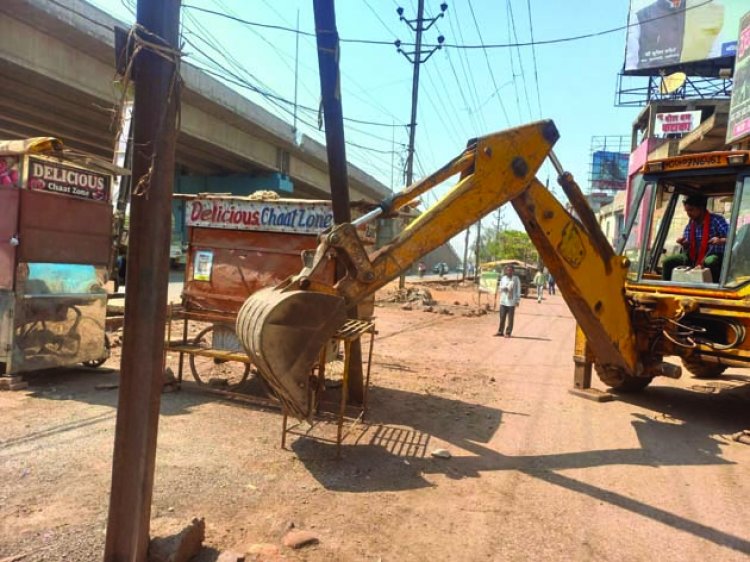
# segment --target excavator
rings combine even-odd
[[[236,328],[239,340],[287,412],[301,420],[310,419],[314,411],[313,369],[324,345],[348,319],[348,311],[408,269],[410,265],[506,202],[513,206],[577,322],[574,362],[574,388],[590,393],[592,368],[604,384],[617,392],[642,390],[657,376],[680,378],[682,368],[664,358],[679,356],[685,368],[698,377],[715,377],[729,366],[750,366],[750,343],[745,336],[750,317],[750,152],[730,152],[676,157],[648,163],[636,178],[627,221],[616,252],[605,236],[572,174],[565,172],[552,149],[560,136],[552,120],[543,120],[471,140],[464,151],[440,169],[385,200],[376,209],[350,223],[337,224],[321,235],[315,255],[298,273],[275,286],[250,295],[238,314]],[[673,247],[689,221],[677,208],[684,195],[705,195],[708,208],[728,217],[729,228],[718,278],[701,267],[667,269],[664,261],[680,249]],[[379,217],[387,217],[454,175],[459,179],[441,199],[414,220],[388,244],[368,254],[358,236],[356,228]],[[547,157],[558,172],[558,181],[569,202],[565,206],[535,176]],[[346,272],[331,284],[320,274],[333,255]]]

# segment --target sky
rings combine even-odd
[[[553,119],[562,135],[554,150],[560,160],[586,191],[590,168],[592,136],[629,135],[640,108],[615,108],[616,79],[624,63],[625,29],[575,41],[519,47],[488,47],[513,43],[538,42],[590,34],[624,26],[628,18],[629,0],[455,0],[422,38],[427,45],[436,45],[439,34],[445,36],[445,45],[421,65],[416,140],[415,179],[435,171],[462,151],[470,138],[544,118]],[[296,67],[300,131],[324,142],[324,133],[317,130],[320,85],[314,37],[299,35],[299,58],[296,66],[297,17],[301,32],[314,33],[313,0],[183,0],[182,23],[186,61],[254,88],[233,86],[248,98],[291,123],[293,118]],[[401,6],[407,19],[416,18],[418,0],[337,0],[336,15],[341,44],[342,95],[348,160],[396,191],[403,187],[411,103],[413,65],[391,44],[396,39],[413,44],[415,34],[399,17],[396,10]],[[88,0],[126,22],[134,21],[135,0]],[[288,31],[242,23],[198,10],[190,6],[227,14],[259,24],[292,28]],[[509,228],[522,228],[513,210],[507,204],[502,220]],[[439,0],[425,0],[425,16],[434,17],[441,13]],[[556,175],[547,164],[537,175],[553,187]],[[383,41],[389,44],[354,43],[348,39]],[[484,49],[460,48],[469,45],[486,45]],[[448,188],[442,185],[434,195],[438,196]],[[494,224],[494,218],[487,217],[483,224]],[[429,204],[434,200],[430,195],[422,199]]]

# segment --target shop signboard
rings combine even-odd
[[[326,202],[280,201],[266,201],[226,198],[195,198],[186,203],[186,226],[238,230],[250,230],[307,234],[317,234],[333,226],[333,215],[331,205]]]
[[[28,157],[28,177],[27,186],[32,190],[63,194],[89,200],[108,201],[112,176],[66,165],[56,161]]]
[[[629,154],[625,153],[605,151],[595,151],[593,155],[591,185],[593,190],[625,190],[628,176]]]
[[[743,16],[740,24],[739,37],[733,85],[733,89],[727,128],[727,144],[732,144],[750,135],[750,11]]]
[[[655,118],[654,133],[654,138],[672,138],[684,135],[695,129],[701,123],[701,111],[686,111],[684,112],[679,112],[657,113]]]
[[[717,75],[722,65],[705,65],[706,61],[726,59],[730,61],[735,56],[737,45],[737,30],[741,16],[747,9],[747,0],[631,0],[626,49],[625,74],[656,75],[659,69],[679,66],[692,75]]]

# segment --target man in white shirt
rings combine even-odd
[[[495,336],[504,336],[510,339],[513,328],[515,308],[519,305],[521,296],[521,286],[519,278],[514,273],[514,269],[512,265],[507,265],[504,270],[504,274],[500,279],[497,286],[497,291],[500,296],[500,321],[499,328]],[[507,321],[507,330],[506,327],[506,319]]]

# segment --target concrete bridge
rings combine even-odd
[[[0,5],[0,138],[32,136],[58,136],[68,145],[111,159],[114,145],[114,109],[120,96],[115,80],[114,28],[127,26],[82,0],[1,0]],[[330,198],[325,146],[304,135],[301,144],[296,144],[291,126],[195,67],[182,63],[183,88],[180,131],[177,147],[177,174],[181,176],[227,176],[233,174],[270,178],[288,176],[292,183],[294,197]],[[379,201],[390,192],[386,187],[361,170],[349,166],[351,200]]]

